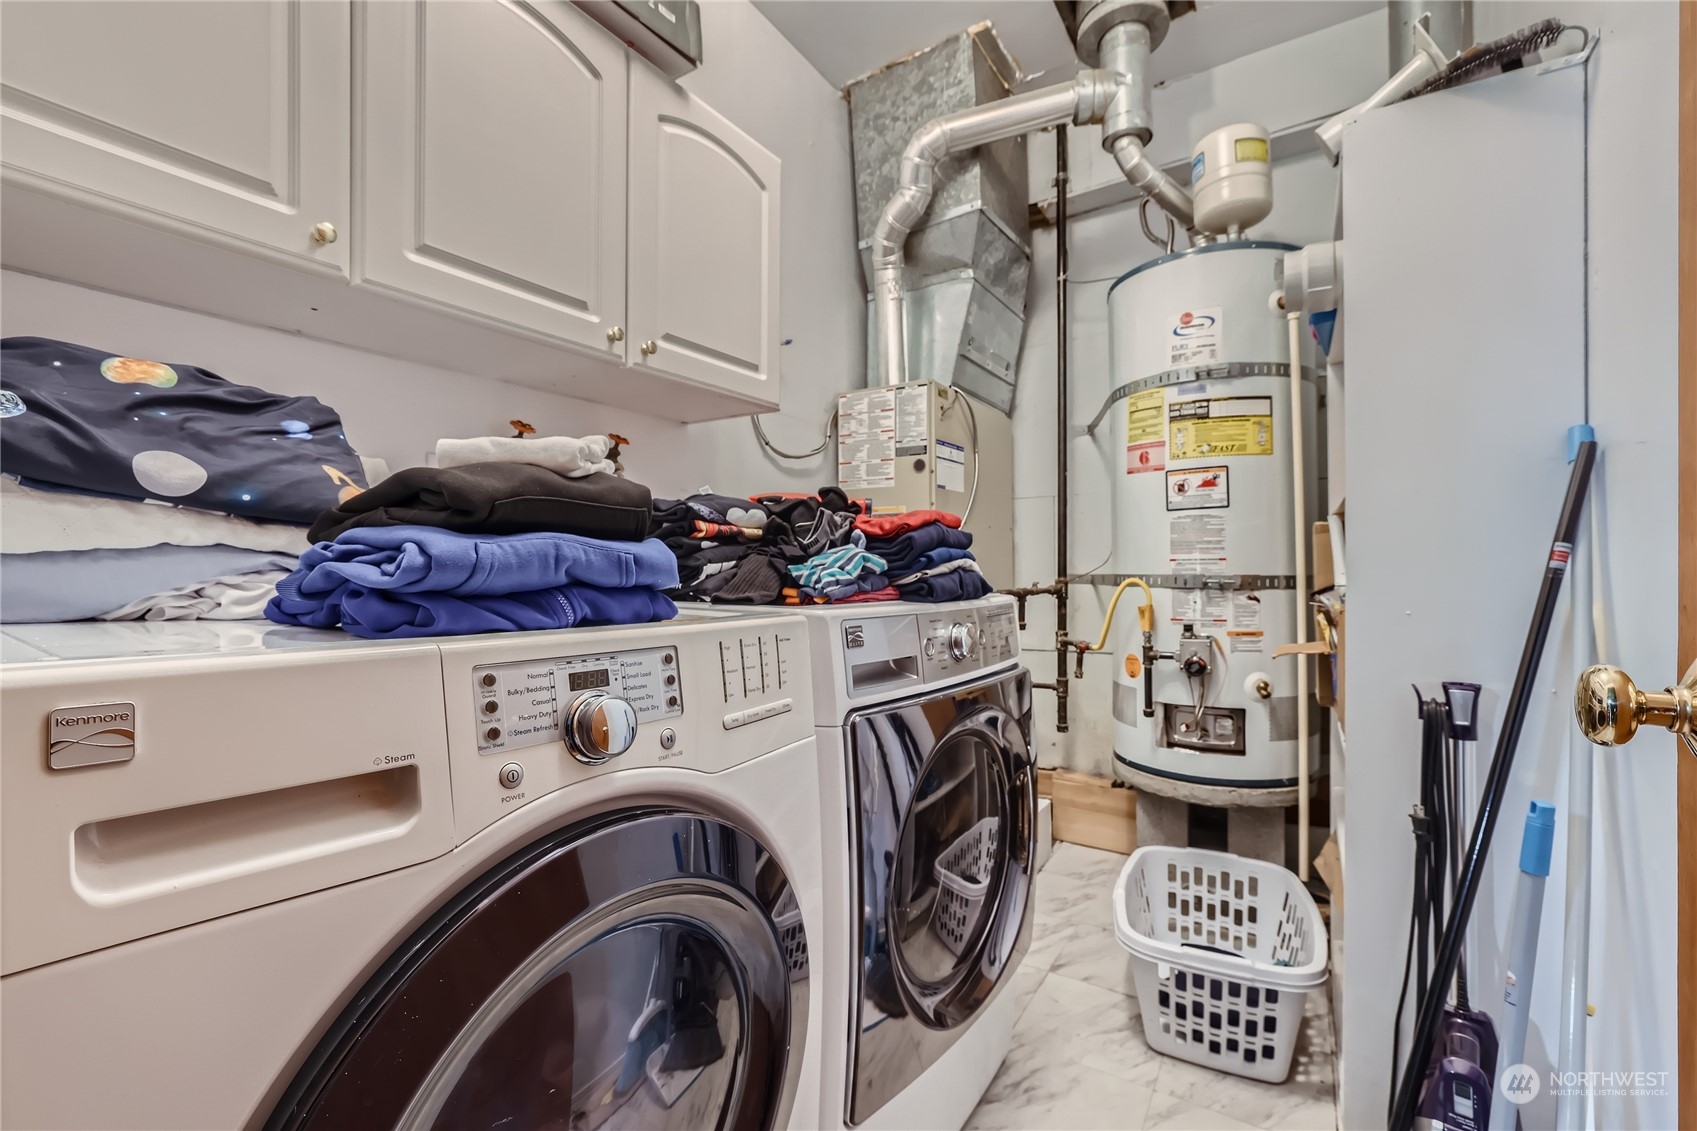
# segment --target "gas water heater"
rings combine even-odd
[[[1287,319],[1273,300],[1275,269],[1290,245],[1229,237],[1152,260],[1122,275],[1109,290],[1111,409],[1124,426],[1124,472],[1115,471],[1112,493],[1115,571],[1147,581],[1153,589],[1154,633],[1147,647],[1136,618],[1121,618],[1116,642],[1114,752],[1118,767],[1180,782],[1248,788],[1293,788],[1298,780],[1296,659],[1270,657],[1275,646],[1295,640],[1295,561]],[[1316,394],[1312,380],[1302,381],[1303,430],[1314,451]],[[1305,461],[1306,499],[1316,499],[1312,456]]]

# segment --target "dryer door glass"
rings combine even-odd
[[[775,858],[748,834],[703,815],[650,810],[616,814],[552,834],[483,875],[397,950],[313,1053],[267,1125],[273,1127],[628,1129],[781,1127],[787,1124],[805,1042],[808,954],[796,897]]]
[[[947,737],[925,764],[903,823],[892,869],[889,923],[898,962],[922,992],[948,987],[963,962],[970,964],[993,911],[1006,858],[1007,822],[1007,785],[994,750],[974,731]]]

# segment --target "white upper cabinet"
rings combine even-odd
[[[622,359],[625,298],[625,134],[628,61],[624,47],[563,0],[452,2],[391,0],[358,5],[360,62],[355,81],[362,110],[354,192],[359,205],[355,280],[428,300],[532,334],[571,342]]]
[[[261,250],[347,272],[350,32],[349,4],[335,0],[174,0],[83,2],[8,0],[0,6],[0,159],[7,182],[74,198],[88,207],[177,229],[228,246]]]
[[[779,159],[702,102],[641,64],[632,64],[630,86],[629,361],[769,406],[778,402]]]

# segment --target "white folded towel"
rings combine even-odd
[[[488,462],[533,464],[546,468],[566,477],[579,477],[599,472],[613,474],[617,467],[609,456],[616,443],[604,434],[582,437],[480,437],[465,439],[439,439],[436,449],[437,467],[446,468]]]
[[[95,619],[105,621],[253,620],[263,618],[264,607],[276,593],[276,583],[287,575],[286,571],[276,570],[220,577],[141,598],[115,610],[100,615]]]
[[[78,493],[42,490],[25,486],[9,476],[0,476],[0,552],[8,554],[109,549],[138,549],[160,545],[194,546],[228,546],[242,549],[299,555],[308,549],[307,526],[266,522],[162,503],[131,501]]]

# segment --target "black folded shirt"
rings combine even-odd
[[[622,541],[639,541],[647,536],[652,498],[647,486],[604,473],[568,478],[540,466],[514,463],[482,463],[450,468],[407,468],[320,515],[308,534],[315,541],[331,540],[346,530],[367,526],[425,525],[466,533],[503,534],[558,532]]]

